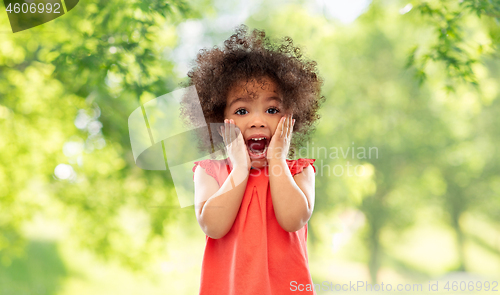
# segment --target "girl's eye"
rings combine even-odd
[[[246,115],[244,114],[249,113],[244,109],[243,108],[241,109],[236,110],[235,114],[240,115]]]
[[[271,107],[273,108],[269,108],[268,111],[270,111],[270,114],[274,114],[279,113],[279,110],[277,108]]]

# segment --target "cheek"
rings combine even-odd
[[[238,128],[240,131],[244,133],[244,129],[243,128],[244,124],[245,123],[240,120],[238,120],[233,117],[230,119],[233,119],[235,124]]]
[[[242,126],[240,125],[242,124],[236,124],[236,125],[241,132],[244,133],[244,130]]]

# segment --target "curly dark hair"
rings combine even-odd
[[[224,48],[201,49],[194,62],[194,66],[188,73],[189,81],[182,86],[195,86],[202,109],[205,118],[199,118],[193,110],[193,101],[185,97],[181,104],[181,115],[185,123],[200,126],[200,120],[205,120],[208,127],[212,123],[223,123],[228,93],[231,88],[239,82],[254,79],[260,82],[264,77],[269,78],[276,83],[282,95],[284,109],[293,112],[295,122],[289,156],[293,157],[295,149],[300,148],[309,138],[315,128],[314,124],[320,117],[317,112],[326,98],[320,94],[323,79],[319,76],[315,61],[307,60],[301,53],[300,47],[294,46],[292,39],[288,37],[271,41],[264,32],[255,28],[250,34],[246,25],[240,25],[235,30],[234,34],[224,41]],[[221,136],[216,132],[214,128],[210,128],[208,133],[200,134],[200,149],[212,154],[222,142]]]

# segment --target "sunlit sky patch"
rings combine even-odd
[[[166,50],[167,57],[175,61],[175,72],[181,76],[185,76],[189,68],[189,63],[193,61],[196,57],[197,52],[202,48],[209,48],[214,45],[218,45],[233,32],[234,28],[240,24],[244,23],[251,15],[253,19],[265,18],[267,15],[260,13],[263,4],[263,0],[253,0],[238,2],[234,2],[230,6],[226,0],[215,0],[214,6],[217,11],[216,18],[206,18],[199,20],[188,20],[177,27],[177,31],[179,36],[179,45],[173,50]],[[311,14],[318,14],[328,19],[332,20],[336,19],[345,24],[351,23],[367,10],[372,0],[317,0],[304,4],[304,8],[309,10]],[[275,8],[293,3],[295,1],[283,0],[275,0],[270,5]]]
[[[357,19],[369,6],[372,0],[316,0],[318,6],[323,8],[324,13],[327,18],[334,18],[339,20],[343,23],[350,23]]]

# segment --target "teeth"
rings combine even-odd
[[[265,137],[261,137],[263,138],[252,138],[250,139],[256,141],[265,139]]]

